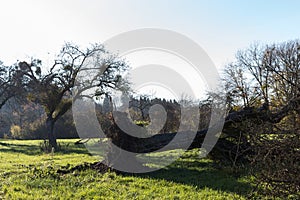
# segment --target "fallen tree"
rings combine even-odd
[[[228,106],[232,110],[226,117],[222,133],[210,154],[216,160],[224,158],[235,166],[241,161],[251,162],[256,170],[258,182],[267,183],[267,187],[274,191],[286,192],[289,187],[291,193],[299,192],[299,176],[294,175],[299,169],[299,143],[300,101],[299,75],[300,67],[299,44],[297,41],[278,45],[267,46],[261,49],[256,46],[252,49],[238,54],[237,61],[229,66],[227,82],[228,86],[225,88]],[[201,148],[209,131],[214,130],[214,126],[219,126],[219,124],[212,125],[210,129],[204,129],[194,133],[187,131],[164,133],[138,139],[136,131],[123,131],[118,126],[115,118],[110,122],[109,131],[105,134],[113,144],[107,153],[106,164],[112,169],[131,163],[139,164],[134,157],[139,153],[145,153],[182,148],[184,149]],[[121,121],[125,122],[130,126],[130,122],[125,115],[121,116]],[[119,149],[134,153],[129,156],[121,153]],[[216,137],[219,132],[209,132]],[[135,136],[128,134],[133,132]],[[251,80],[248,76],[253,76]]]
[[[115,123],[113,119],[111,127],[107,136],[111,139],[114,144],[123,149],[131,152],[140,153],[147,153],[155,151],[161,151],[159,150],[170,143],[176,135],[179,136],[176,143],[173,144],[168,147],[168,150],[180,148],[189,144],[189,149],[196,148],[200,148],[208,130],[209,129],[200,130],[195,134],[189,131],[181,132],[165,133],[157,134],[153,136],[145,138],[138,138],[130,135],[121,130]],[[288,113],[292,107],[296,102],[300,102],[299,98],[292,101],[288,105],[284,107],[280,110],[276,112],[272,112],[266,109],[261,108],[248,107],[241,110],[229,113],[226,117],[222,132],[224,134],[228,134],[232,135],[235,134],[238,138],[240,130],[237,125],[238,123],[242,123],[247,120],[254,120],[259,124],[267,122],[277,123],[281,121]],[[226,138],[221,136],[216,146],[216,148],[223,146],[234,146],[229,141],[225,142]],[[130,122],[124,114],[121,120]],[[190,144],[191,137],[195,135],[192,143]]]

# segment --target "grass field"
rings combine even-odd
[[[75,166],[84,162],[96,162],[99,158],[91,156],[83,146],[74,145],[74,140],[58,140],[63,151],[46,154],[42,152],[40,148],[41,141],[0,140],[0,199],[187,199],[191,200],[196,199],[246,199],[251,191],[251,179],[247,176],[236,176],[223,170],[216,169],[212,161],[208,159],[198,159],[198,152],[195,150],[186,152],[182,157],[171,165],[163,169],[151,173],[134,175],[117,175],[113,172],[102,174],[92,170],[78,171],[69,174],[61,175],[56,173],[57,169]],[[180,149],[161,153],[150,154],[149,157],[159,160],[180,153]]]

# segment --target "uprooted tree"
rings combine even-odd
[[[225,122],[221,136],[211,153],[212,158],[230,161],[235,167],[241,164],[251,163],[259,182],[267,185],[271,191],[275,191],[282,195],[299,192],[300,178],[297,172],[300,170],[300,149],[300,130],[300,45],[298,41],[292,41],[284,43],[267,46],[254,45],[246,51],[241,51],[237,54],[236,61],[230,64],[226,67],[224,80],[225,90],[229,112],[226,117]],[[156,151],[161,149],[172,141],[172,140],[178,133],[180,136],[177,144],[168,147],[171,149],[175,149],[189,142],[188,132],[168,133],[159,134],[146,138],[140,138],[134,137],[124,132],[113,122],[112,137],[113,143],[123,149],[132,152],[143,153]],[[207,128],[197,132],[196,136],[189,148],[196,148],[200,147],[207,132]],[[219,94],[211,94],[211,98],[218,98]]]

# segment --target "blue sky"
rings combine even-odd
[[[255,41],[260,41],[266,43],[282,41],[299,38],[300,34],[300,11],[300,1],[294,0],[263,0],[249,0],[245,1],[233,0],[213,0],[209,1],[193,0],[105,0],[63,0],[46,0],[42,1],[34,0],[9,0],[0,2],[0,23],[1,27],[0,44],[0,60],[10,64],[18,58],[20,59],[30,56],[46,58],[48,53],[53,54],[57,52],[65,41],[71,41],[83,45],[95,42],[101,42],[118,33],[135,29],[149,27],[161,28],[173,30],[188,36],[202,46],[218,67],[233,59],[234,54],[237,50],[245,48]]]

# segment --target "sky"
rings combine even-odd
[[[248,48],[253,42],[272,43],[300,38],[300,11],[300,1],[296,0],[212,0],[208,1],[196,0],[42,0],[0,0],[0,60],[7,64],[11,64],[19,60],[26,59],[30,57],[41,58],[45,63],[50,62],[53,57],[60,49],[65,42],[72,42],[84,46],[92,43],[105,41],[113,36],[123,32],[141,28],[158,28],[172,30],[185,35],[196,42],[205,50],[216,66],[220,68],[234,59],[235,54],[238,50]]]

